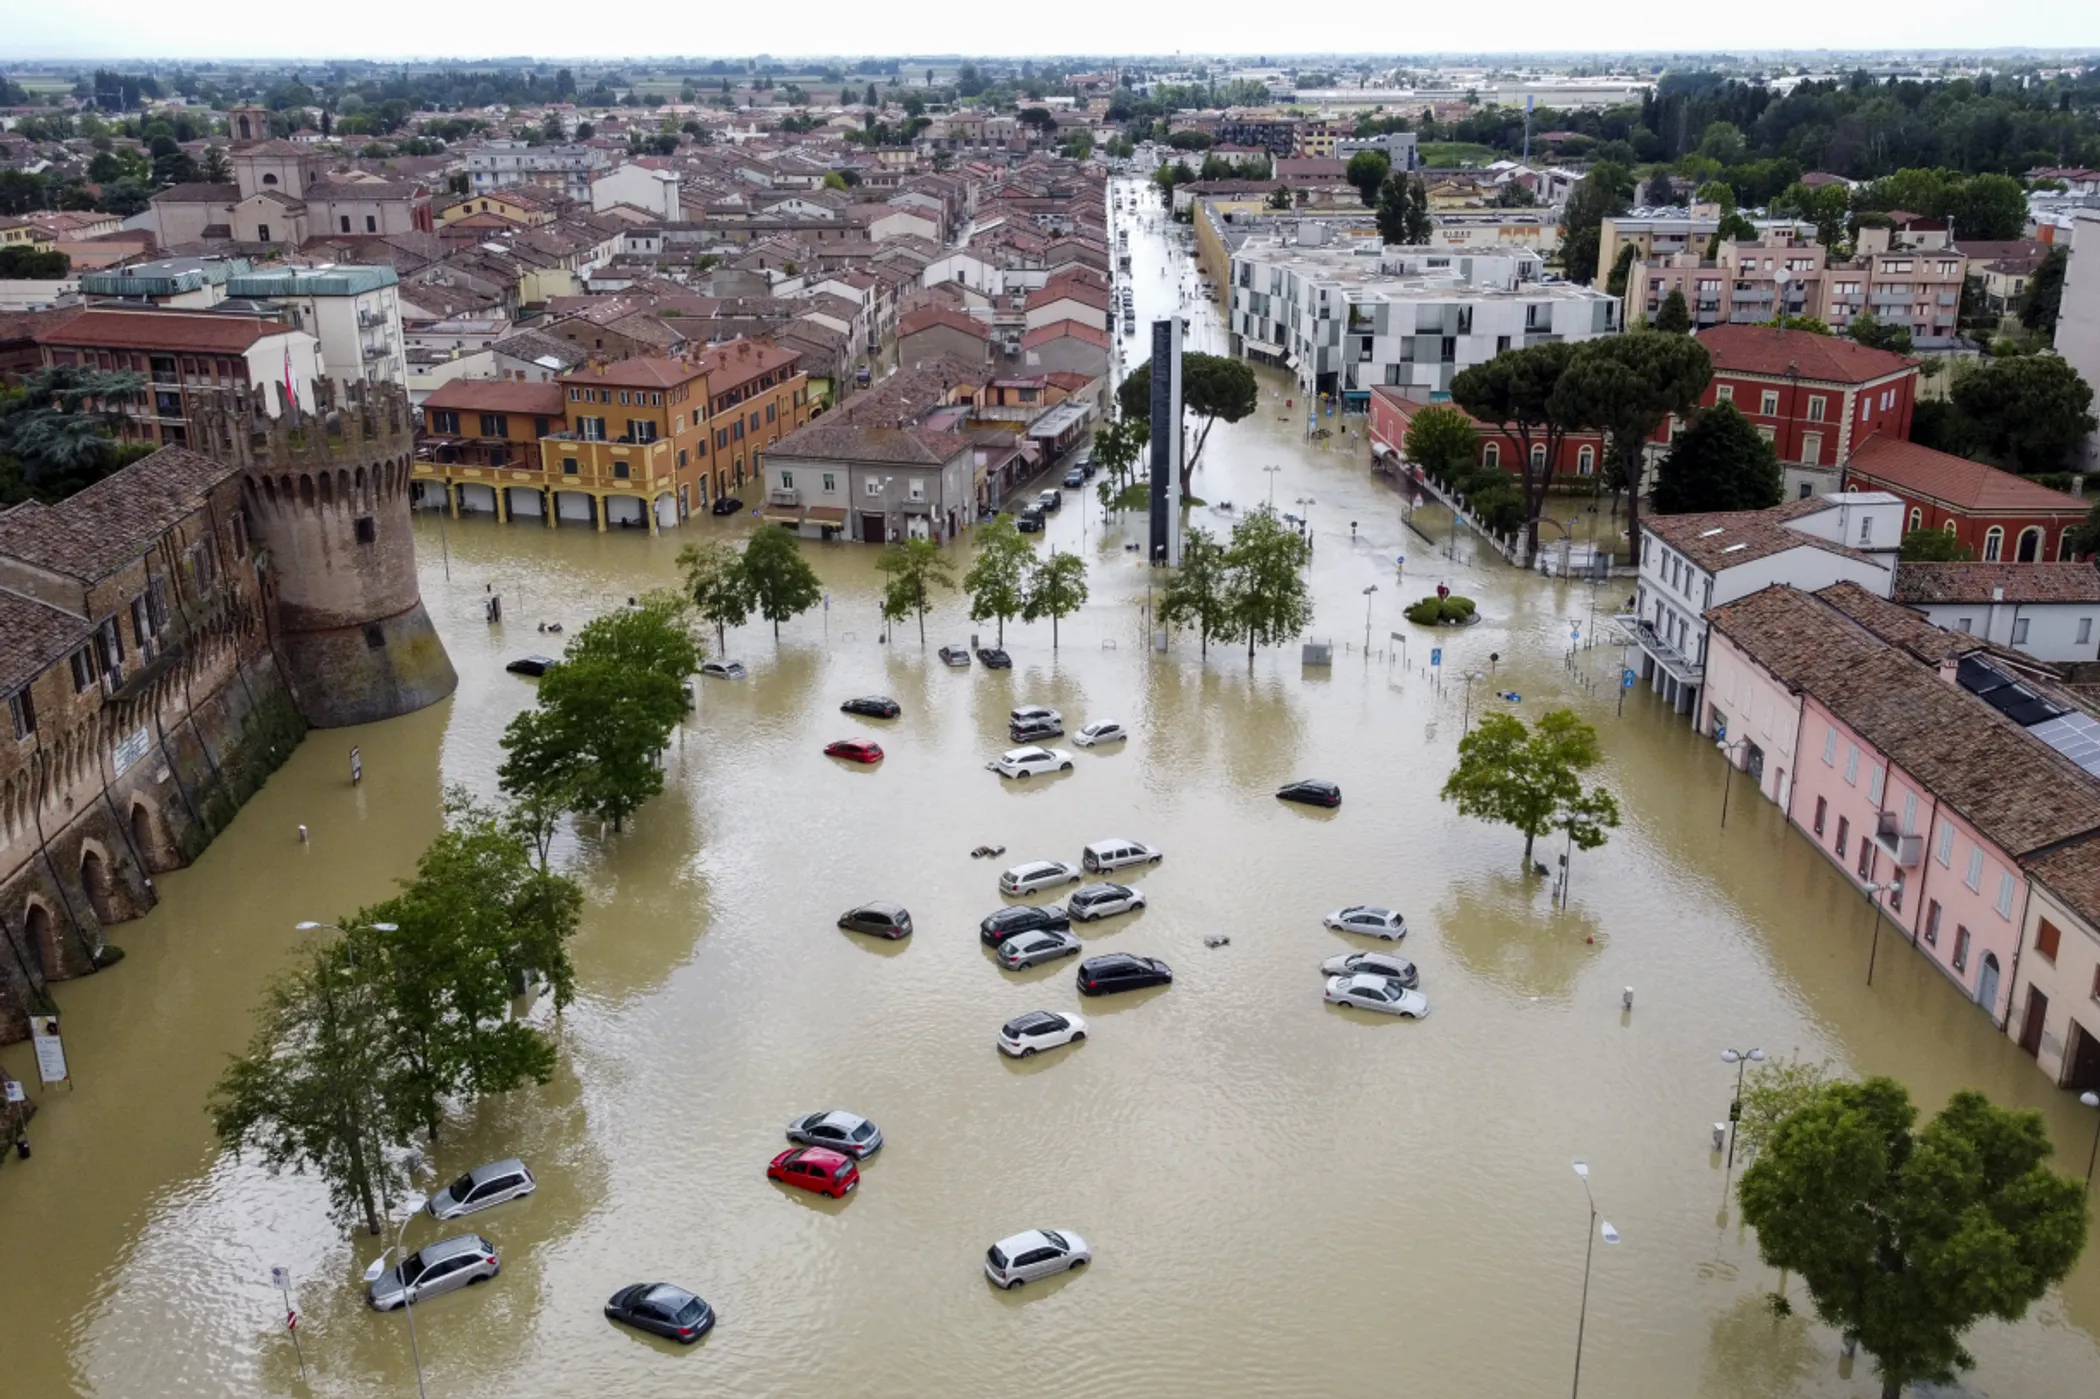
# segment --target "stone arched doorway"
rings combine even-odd
[[[149,873],[159,873],[175,867],[178,862],[172,844],[158,811],[143,801],[134,801],[130,810],[129,829],[133,848]]]
[[[40,983],[47,982],[56,963],[56,952],[50,915],[42,904],[33,903],[28,906],[23,919],[24,939],[24,950],[32,976]]]
[[[107,861],[97,849],[89,848],[82,853],[79,870],[81,885],[98,920],[106,924],[118,921],[121,916],[116,904],[115,889]]]

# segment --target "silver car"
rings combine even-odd
[[[504,1203],[531,1193],[536,1189],[536,1179],[519,1158],[509,1158],[475,1168],[431,1196],[425,1207],[432,1216],[442,1220],[456,1218]]]
[[[730,661],[711,660],[702,664],[700,671],[701,676],[712,678],[739,679],[747,678],[746,668],[740,662]]]
[[[985,1275],[997,1285],[1008,1290],[1088,1264],[1091,1258],[1090,1248],[1085,1239],[1070,1230],[1031,1229],[999,1241],[986,1252]]]
[[[1078,953],[1083,949],[1080,940],[1070,932],[1059,930],[1043,930],[1018,935],[1001,943],[997,949],[998,961],[1009,970],[1020,970]]]
[[[1373,974],[1336,975],[1327,981],[1324,997],[1327,1002],[1420,1019],[1428,1013],[1428,1001],[1420,992],[1404,986],[1397,979]]]
[[[1066,910],[1071,920],[1077,922],[1092,921],[1145,907],[1146,899],[1142,889],[1111,883],[1085,885],[1074,892],[1066,900]]]
[[[371,1280],[368,1287],[368,1302],[375,1310],[388,1311],[495,1277],[501,1268],[495,1247],[479,1235],[466,1234],[427,1245]]]
[[[1324,919],[1326,927],[1335,930],[1369,935],[1396,941],[1406,935],[1406,921],[1398,911],[1379,906],[1350,906],[1330,912]]]
[[[1330,977],[1364,974],[1388,977],[1400,981],[1406,988],[1415,989],[1418,985],[1418,970],[1412,962],[1389,953],[1369,951],[1347,954],[1327,959],[1322,966],[1323,975]]]
[[[999,881],[1000,892],[1005,895],[1018,896],[1080,880],[1083,876],[1075,864],[1052,860],[1038,860],[1019,865],[1002,872]]]
[[[883,1136],[875,1124],[855,1114],[841,1110],[825,1110],[804,1115],[788,1124],[785,1135],[792,1142],[831,1149],[857,1161],[866,1159],[883,1146]]]

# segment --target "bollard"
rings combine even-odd
[[[301,824],[297,827],[298,839],[303,843],[308,842],[308,829],[306,825]]]
[[[1634,988],[1628,986],[1623,989],[1622,996],[1622,1009],[1630,1013],[1634,1003]]]
[[[1729,1124],[1723,1122],[1712,1123],[1712,1149],[1716,1152],[1721,1151],[1725,1144]]]

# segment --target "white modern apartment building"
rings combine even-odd
[[[592,199],[592,180],[612,169],[612,158],[605,150],[582,145],[532,145],[516,140],[492,140],[466,154],[471,192],[484,192],[515,184],[529,185],[587,203]]]
[[[365,382],[408,383],[409,376],[396,270],[387,265],[341,264],[306,267],[274,267],[232,274],[225,283],[227,296],[271,304],[276,313],[317,338],[328,375],[340,383]]]
[[[1367,407],[1371,387],[1384,384],[1434,394],[1448,391],[1455,374],[1507,350],[1553,341],[1584,341],[1620,330],[1618,301],[1603,291],[1545,278],[1541,256],[1522,247],[1479,251],[1391,246],[1351,248],[1328,245],[1326,227],[1312,220],[1251,234],[1233,250],[1230,261],[1229,348],[1235,355],[1281,365],[1293,372],[1302,390],[1340,396],[1345,406]]]

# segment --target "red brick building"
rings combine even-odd
[[[1374,385],[1370,392],[1370,436],[1374,458],[1403,460],[1406,431],[1415,413],[1432,406],[1464,411],[1450,401],[1433,402],[1391,386]],[[1553,486],[1588,488],[1603,468],[1604,446],[1601,435],[1592,432],[1570,433],[1563,439],[1553,473]],[[1524,455],[1521,440],[1513,433],[1467,416],[1479,433],[1479,465],[1500,467],[1514,475]],[[1544,456],[1544,443],[1533,443],[1533,456]]]
[[[1939,529],[1956,536],[1979,561],[2036,562],[2073,559],[2066,531],[2086,520],[2089,502],[1984,464],[1890,437],[1877,436],[1858,443],[1844,466],[1843,490],[1883,490],[1899,496],[1905,503],[1905,529]]]
[[[1697,334],[1713,361],[1714,375],[1701,399],[1701,407],[1728,400],[1772,442],[1785,474],[1788,498],[1802,498],[1836,489],[1839,470],[1857,444],[1872,436],[1907,440],[1915,402],[1917,361],[1843,338],[1759,325],[1720,325]],[[1668,443],[1673,427],[1666,423],[1657,440]]]

